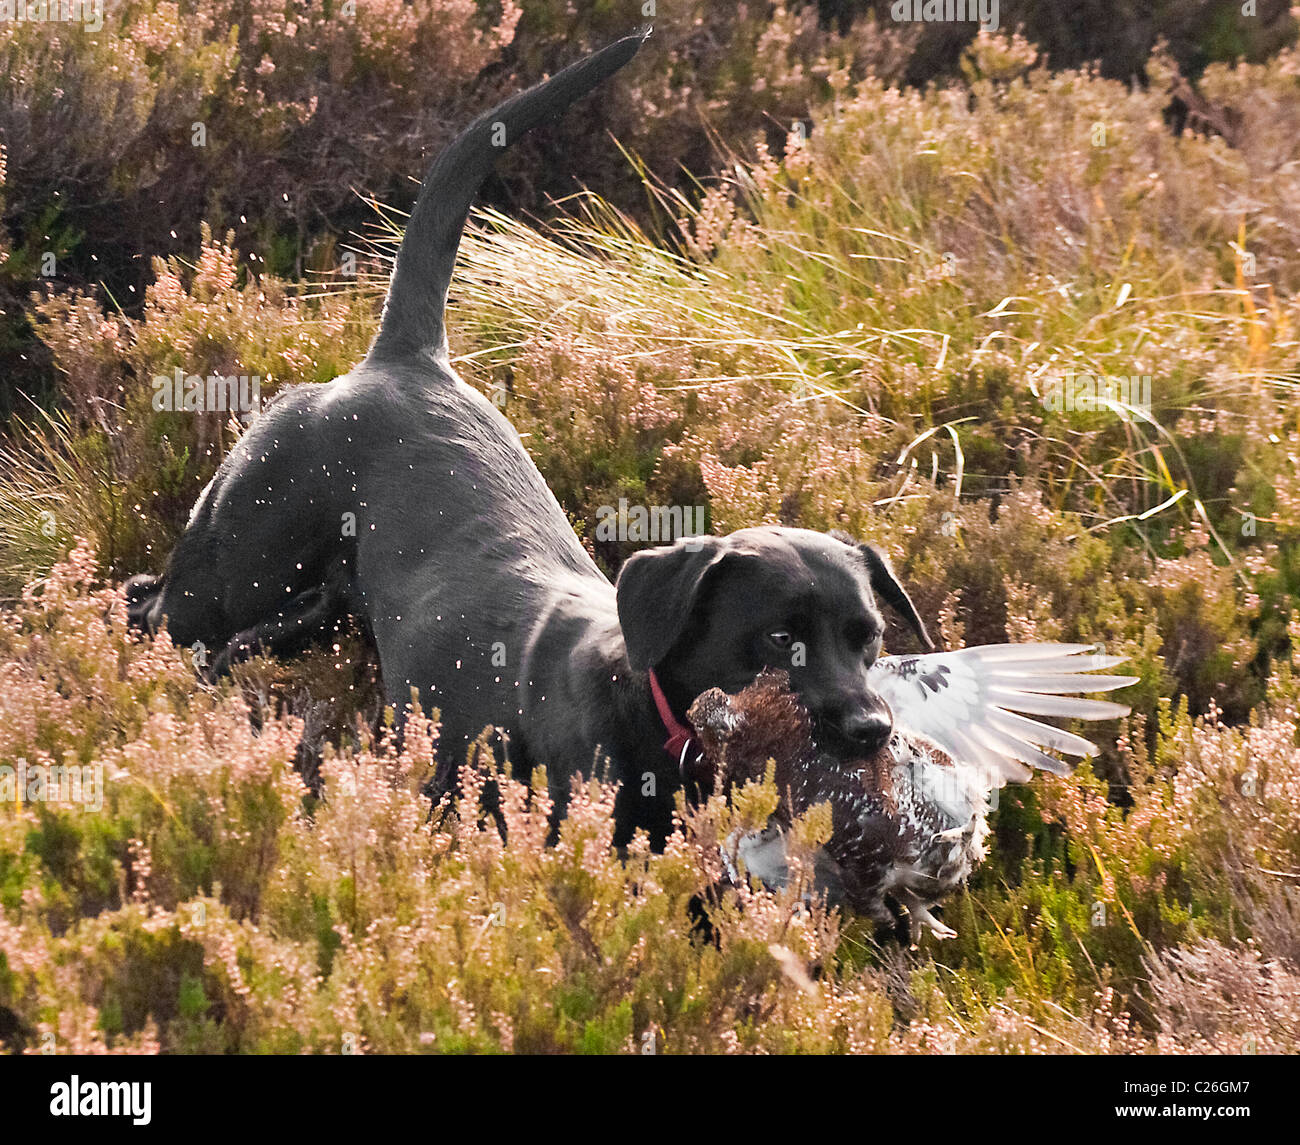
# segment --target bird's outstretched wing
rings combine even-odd
[[[991,788],[1030,777],[1029,764],[1059,774],[1068,774],[1071,766],[1042,750],[1048,749],[1079,757],[1096,755],[1096,747],[1081,737],[1019,714],[1100,721],[1129,714],[1128,707],[1106,701],[1078,698],[1067,693],[1109,691],[1135,683],[1139,677],[1083,674],[1121,664],[1124,658],[1099,654],[1094,646],[1082,644],[1032,643],[991,645],[916,656],[889,656],[878,659],[868,674],[873,689],[890,705],[897,727],[933,740],[957,762],[981,770]]]

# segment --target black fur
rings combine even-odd
[[[665,734],[649,692],[646,670],[654,665],[679,719],[695,696],[712,686],[739,691],[766,665],[783,668],[821,726],[860,745],[888,733],[889,712],[866,686],[866,667],[878,652],[883,624],[873,602],[873,590],[899,610],[928,645],[911,603],[879,554],[843,539],[797,529],[759,528],[638,553],[627,562],[615,588],[588,556],[515,432],[495,407],[456,376],[449,363],[442,309],[471,199],[501,151],[492,140],[499,124],[508,144],[630,61],[645,37],[637,34],[616,42],[482,116],[437,159],[427,176],[402,244],[378,335],[364,362],[330,384],[290,388],[253,423],[203,493],[162,577],[136,577],[126,588],[132,622],[152,632],[165,620],[176,643],[211,649],[216,672],[249,651],[294,653],[347,612],[361,618],[376,642],[388,701],[402,708],[415,687],[423,704],[441,711],[437,788],[450,789],[468,746],[490,724],[502,729],[516,776],[544,763],[561,807],[574,773],[596,769],[624,783],[616,808],[618,842],[642,826],[660,846],[670,830],[678,765],[661,750]],[[804,648],[800,656],[769,639],[779,629]]]

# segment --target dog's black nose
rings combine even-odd
[[[872,713],[854,713],[845,717],[841,724],[842,733],[855,744],[868,752],[874,752],[880,749],[887,741],[892,730],[891,721],[886,717]]]

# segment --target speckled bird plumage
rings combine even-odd
[[[1069,765],[1043,749],[1083,756],[1097,752],[1090,741],[1016,713],[1096,720],[1127,715],[1125,706],[1062,694],[1107,691],[1136,682],[1136,677],[1083,675],[1121,662],[1086,645],[1030,644],[990,646],[917,656],[880,658],[871,671],[872,685],[892,709],[894,728],[889,742],[870,758],[844,759],[820,750],[814,741],[811,720],[790,689],[786,673],[769,670],[736,696],[714,688],[698,697],[688,714],[703,749],[704,770],[722,793],[764,776],[771,761],[781,802],[765,829],[738,840],[736,852],[747,873],[772,886],[786,881],[784,835],[793,819],[820,802],[831,806],[833,834],[817,858],[816,882],[831,900],[884,923],[897,922],[904,912],[912,932],[922,924],[939,938],[956,933],[933,914],[934,908],[960,886],[985,857],[991,793],[1009,780],[1024,781],[1033,766],[1068,775]]]

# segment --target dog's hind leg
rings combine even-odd
[[[229,639],[210,665],[209,671],[214,678],[228,672],[232,664],[259,654],[289,658],[301,654],[312,644],[325,639],[349,611],[353,600],[349,560],[342,558],[335,561],[323,583],[298,593],[272,615],[242,630]]]
[[[326,587],[319,587],[299,593],[276,615],[236,634],[213,659],[209,670],[214,677],[225,674],[234,663],[261,654],[282,657],[291,657],[302,653],[314,642],[324,637],[341,616],[341,601]]]
[[[324,636],[345,611],[345,597],[336,584],[326,584],[299,593],[270,617],[240,631],[226,640],[209,664],[198,663],[212,679],[224,675],[233,663],[262,653],[286,657],[300,654],[314,641]],[[127,581],[124,587],[129,627],[153,635],[161,627],[164,578],[139,574]]]

